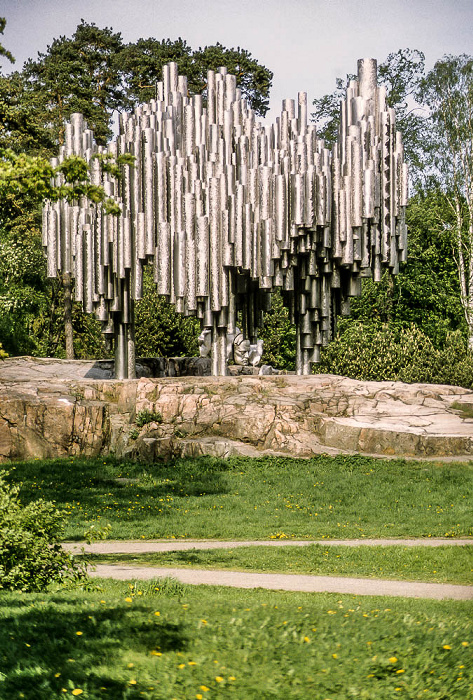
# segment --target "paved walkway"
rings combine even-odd
[[[114,565],[97,565],[90,575],[97,577],[123,580],[138,579],[151,579],[163,577],[172,577],[184,583],[197,585],[201,584],[242,588],[262,588],[272,590],[279,590],[309,592],[328,592],[344,594],[379,596],[399,596],[413,598],[451,599],[460,600],[473,600],[473,587],[457,585],[371,579],[291,574],[256,573],[215,570],[191,569],[164,567],[138,567]]]
[[[229,541],[176,539],[172,540],[112,540],[100,541],[89,544],[81,542],[72,542],[64,543],[64,548],[71,552],[81,553],[82,549],[85,553],[102,554],[127,553],[131,554],[178,551],[185,551],[195,549],[205,550],[216,549],[234,549],[239,547],[258,546],[271,546],[275,547],[284,546],[307,546],[313,544],[318,544],[324,546],[349,546],[353,547],[364,546],[424,546],[428,547],[473,545],[473,539],[425,538],[418,538],[414,539],[390,539],[310,540],[283,540]]]
[[[123,580],[136,579],[150,579],[162,577],[173,577],[184,583],[197,585],[201,584],[249,588],[310,592],[332,592],[359,595],[374,595],[440,599],[473,600],[473,586],[373,579],[289,574],[259,573],[167,567],[140,567],[109,564],[99,564],[89,571],[91,576]],[[302,541],[298,540],[240,541],[191,540],[159,540],[103,541],[90,544],[82,543],[64,543],[67,551],[100,554],[127,553],[131,554],[190,550],[195,549],[231,549],[244,546],[306,546],[310,544],[357,546],[393,545],[434,547],[444,545],[456,546],[473,545],[473,540],[431,538],[427,539],[389,539],[325,540]]]

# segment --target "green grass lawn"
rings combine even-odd
[[[440,700],[465,700],[470,697],[473,683],[471,603],[450,601],[407,600],[328,594],[306,594],[185,586],[168,580],[132,583],[98,580],[90,591],[58,591],[47,594],[1,594],[0,599],[0,697],[9,700],[54,700],[78,696],[85,699],[205,700],[232,698],[240,700],[294,699],[339,700],[358,697],[366,700],[413,699]]]
[[[356,547],[308,545],[303,547],[241,547],[233,549],[179,551],[137,555],[121,554],[85,556],[90,563],[115,563],[140,566],[171,566],[268,572],[398,579],[446,583],[473,584],[473,546],[451,547],[405,547],[399,546],[377,547]]]
[[[107,524],[111,525],[110,537],[114,539],[176,537],[225,539],[403,537],[457,537],[472,536],[473,464],[408,462],[404,460],[377,460],[360,456],[320,457],[307,460],[280,458],[184,459],[145,466],[109,458],[99,459],[35,460],[13,464],[10,479],[22,483],[21,497],[24,502],[39,498],[53,500],[71,514],[65,538],[82,539],[90,527],[99,530]]]

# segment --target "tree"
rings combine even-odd
[[[443,192],[449,211],[443,222],[444,229],[452,233],[452,242],[460,289],[460,299],[468,329],[469,347],[473,351],[473,58],[466,55],[448,56],[438,61],[422,82],[419,91],[419,97],[429,109],[430,134],[429,141],[429,162],[432,185],[437,187]]]
[[[417,193],[411,198],[407,210],[407,221],[409,232],[409,253],[407,263],[402,265],[400,273],[392,279],[387,273],[379,283],[364,279],[361,297],[351,299],[351,315],[353,320],[365,323],[390,323],[400,327],[414,323],[439,348],[443,346],[449,333],[458,330],[466,337],[466,327],[460,302],[458,278],[451,247],[452,239],[451,232],[444,228],[449,215],[448,206],[444,196],[437,188],[430,191]]]
[[[40,100],[44,123],[51,123],[59,144],[64,142],[64,125],[72,113],[81,112],[94,132],[96,140],[99,144],[105,145],[112,133],[110,128],[113,111],[128,106],[122,90],[120,63],[117,58],[123,46],[120,32],[115,34],[111,28],[100,29],[93,23],[89,24],[82,20],[71,38],[62,37],[53,40],[46,53],[40,53],[35,61],[30,59],[24,66],[23,75],[27,92],[35,98]]]
[[[120,64],[123,75],[123,82],[129,99],[132,104],[147,102],[156,97],[156,85],[162,78],[162,69],[165,64],[171,62],[177,62],[180,74],[189,75],[192,50],[181,37],[174,41],[167,39],[160,41],[154,38],[140,38],[136,42],[127,44],[120,53]]]
[[[9,61],[14,64],[15,60],[13,56],[9,50],[8,50],[0,44],[0,57],[3,56]],[[6,20],[4,17],[0,17],[0,34],[4,35],[3,34],[5,29],[6,24]]]
[[[207,70],[216,70],[222,66],[227,67],[229,73],[236,75],[237,85],[242,91],[243,95],[258,115],[264,116],[269,108],[269,95],[273,73],[258,63],[248,51],[239,47],[228,49],[219,43],[194,51],[181,37],[174,42],[168,39],[160,41],[149,37],[127,45],[120,54],[120,65],[124,75],[124,84],[127,88],[130,101],[134,103],[148,101],[156,97],[156,83],[161,79],[163,66],[170,61],[177,62],[179,74],[187,76],[189,93],[206,95],[207,77]]]

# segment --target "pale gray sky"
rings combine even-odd
[[[125,43],[152,36],[158,39],[182,37],[194,48],[219,42],[228,48],[240,46],[250,51],[256,59],[274,72],[270,117],[273,121],[279,112],[282,99],[296,97],[298,91],[306,91],[310,101],[334,89],[336,77],[356,70],[356,59],[369,56],[383,61],[389,52],[402,48],[415,48],[425,51],[428,67],[444,54],[473,54],[473,0],[0,0],[0,16],[6,16],[7,26],[1,43],[17,57],[15,68],[20,68],[27,58],[34,57],[60,35],[71,36],[81,19],[121,32]],[[8,65],[2,60],[2,69],[9,70]]]

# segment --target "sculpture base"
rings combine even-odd
[[[318,454],[361,453],[373,455],[424,458],[473,459],[473,426],[470,417],[473,406],[473,391],[451,386],[389,382],[363,382],[332,375],[228,376],[224,377],[180,376],[119,381],[94,377],[93,372],[112,372],[104,363],[31,358],[22,357],[0,361],[0,460],[111,454],[150,461],[175,456],[208,454],[216,456],[282,454],[289,456],[311,457]],[[151,414],[160,414],[162,420],[138,427],[136,415],[145,409]]]

